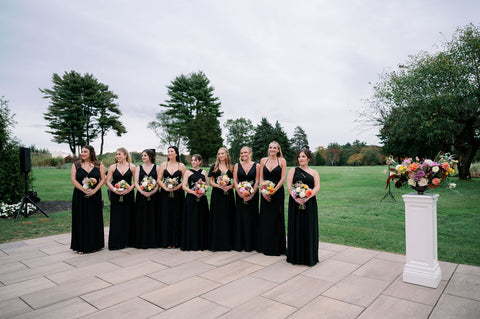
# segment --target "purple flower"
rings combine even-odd
[[[415,181],[419,181],[421,178],[425,176],[425,172],[421,170],[417,172],[414,178]]]

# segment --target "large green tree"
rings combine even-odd
[[[413,56],[395,71],[383,75],[374,87],[374,96],[367,102],[369,109],[363,115],[381,128],[379,136],[384,145],[384,153],[400,157],[405,156],[434,157],[438,151],[454,152],[459,158],[459,176],[463,179],[470,178],[469,167],[480,146],[480,27],[470,24],[457,30],[452,39],[444,44],[438,52],[431,54],[423,52]]]
[[[177,147],[181,150],[182,142],[182,137],[177,131],[169,130],[169,125],[173,122],[173,118],[171,116],[167,115],[165,111],[161,111],[156,114],[156,120],[149,122],[147,127],[153,130],[159,139],[160,143],[159,147],[165,146],[167,147],[172,145]]]
[[[268,146],[270,142],[274,140],[275,136],[274,135],[274,128],[270,122],[264,116],[260,122],[255,128],[254,134],[252,138],[252,146],[253,158],[258,161],[263,157],[268,156]]]
[[[223,114],[220,110],[221,104],[218,97],[214,97],[214,88],[205,74],[201,71],[178,76],[167,86],[169,99],[159,105],[164,109],[156,117],[161,119],[164,116],[171,120],[170,123],[157,122],[157,124],[150,122],[149,127],[165,130],[168,136],[180,136],[185,142],[187,147],[191,153],[200,153],[206,162],[209,158],[214,157],[218,149],[223,143],[219,119]]]
[[[50,103],[44,117],[48,122],[49,131],[53,136],[53,141],[60,143],[67,143],[71,151],[74,155],[79,151],[82,145],[89,144],[100,135],[102,140],[102,149],[100,155],[103,150],[103,140],[105,135],[108,130],[114,130],[119,136],[127,131],[119,119],[121,112],[115,101],[118,97],[105,84],[101,83],[92,75],[88,74],[82,75],[74,71],[65,72],[63,76],[54,73],[52,77],[53,86],[49,89],[39,89],[44,94],[44,98],[50,99]]]
[[[280,145],[282,150],[283,156],[284,156],[286,160],[288,165],[294,165],[296,161],[296,153],[292,150],[291,143],[291,142],[286,133],[281,125],[277,120],[274,127],[273,136],[273,140],[277,141]]]
[[[1,97],[0,100],[0,180],[2,181],[0,184],[0,202],[13,203],[17,203],[20,199],[24,192],[24,180],[25,176],[20,172],[20,164],[19,149],[20,145],[17,139],[12,136],[11,130],[15,124],[14,115],[10,111],[8,105],[8,101]]]
[[[225,126],[228,131],[226,137],[226,141],[229,146],[229,151],[233,161],[235,162],[237,158],[238,159],[240,151],[243,146],[251,146],[252,139],[255,131],[251,120],[242,117],[237,119],[227,119]]]
[[[309,148],[309,145],[307,135],[305,131],[300,126],[296,126],[294,129],[293,138],[292,136],[291,142],[292,150],[296,153],[302,149],[303,148]]]

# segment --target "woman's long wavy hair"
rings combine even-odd
[[[85,149],[84,148],[89,150],[90,157],[90,161],[94,164],[95,167],[99,167],[100,165],[100,161],[97,159],[95,151],[93,146],[89,145],[82,146],[82,149]],[[81,164],[85,162],[84,161],[81,157],[75,162],[75,166],[78,168]]]
[[[228,149],[224,147],[221,147],[217,152],[216,162],[215,163],[213,171],[215,172],[219,169],[220,161],[218,157],[218,151],[223,150],[225,151],[226,155],[225,163],[227,167],[227,169],[231,171],[233,170],[233,166],[232,166],[230,157]]]

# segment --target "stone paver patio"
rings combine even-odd
[[[54,236],[4,244],[0,244],[0,318],[234,318],[480,318],[480,267],[440,262],[443,277],[439,287],[435,289],[404,283],[401,279],[406,256],[321,242],[319,249],[320,263],[313,267],[287,264],[284,257],[272,257],[253,252],[184,252],[177,249],[154,249],[142,250],[130,248],[118,251],[103,250],[92,254],[78,255],[70,250],[70,233]]]

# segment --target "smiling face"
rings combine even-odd
[[[171,160],[176,160],[177,155],[178,155],[175,150],[176,149],[170,148],[168,148],[167,153],[168,159]]]
[[[117,163],[122,163],[126,161],[126,156],[127,158],[126,154],[125,154],[119,150],[117,150],[115,156],[115,160],[116,158]]]
[[[304,166],[308,165],[308,164],[310,160],[304,152],[300,152],[297,158],[297,160],[300,166]]]
[[[82,148],[80,155],[81,159],[84,161],[90,161],[91,158],[89,149],[85,148]]]
[[[226,160],[226,153],[224,149],[220,149],[217,153],[217,156],[218,160],[222,162]]]
[[[147,153],[146,152],[142,152],[142,161],[145,163],[150,163],[150,159]]]
[[[240,151],[240,159],[243,161],[247,161],[251,159],[251,152],[249,148],[247,147],[243,147]]]
[[[273,142],[269,144],[269,150],[268,152],[270,156],[274,156],[275,154],[275,157],[278,153],[279,152],[279,148],[277,143],[276,143]]]
[[[191,160],[191,164],[194,169],[196,169],[200,166],[201,162],[202,161],[198,160],[195,156],[192,156]]]

